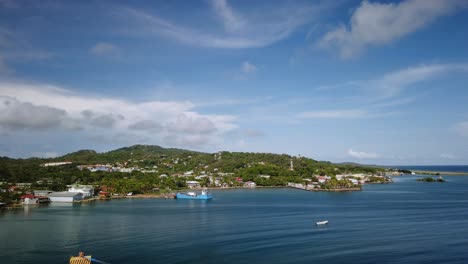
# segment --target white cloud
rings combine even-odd
[[[233,32],[238,31],[244,28],[246,24],[246,22],[243,18],[236,14],[234,12],[230,6],[228,5],[227,0],[213,0],[212,3],[215,12],[219,17],[222,21],[224,25],[226,30],[229,32]]]
[[[413,66],[387,73],[378,78],[374,79],[359,81],[354,81],[319,87],[316,91],[337,91],[341,90],[345,91],[354,90],[354,94],[363,93],[367,99],[378,100],[387,99],[398,96],[406,90],[418,84],[439,78],[449,74],[462,73],[468,72],[468,63],[447,63],[445,64],[424,64]],[[392,106],[390,105],[409,103],[407,102],[414,99],[404,98],[406,99],[388,102],[379,102],[379,105],[384,106]]]
[[[380,3],[364,1],[361,4],[353,13],[350,20],[349,26],[342,25],[326,34],[318,44],[323,47],[333,47],[338,49],[343,58],[349,58],[356,55],[369,45],[386,44],[403,37],[426,26],[438,18],[452,13],[459,9],[467,6],[467,0],[409,0],[398,3]]]
[[[355,110],[351,109],[349,110],[340,110],[318,111],[310,111],[299,114],[299,118],[309,119],[320,118],[360,118],[368,116],[368,112],[364,110]]]
[[[14,131],[19,129],[26,130],[30,133],[40,130],[48,130],[61,131],[78,130],[92,138],[104,133],[110,138],[114,135],[124,135],[128,138],[150,138],[154,143],[159,144],[167,138],[172,142],[193,142],[190,144],[212,144],[223,140],[224,134],[238,127],[235,123],[236,117],[227,115],[203,114],[195,111],[195,105],[188,101],[163,101],[133,102],[127,100],[76,93],[56,86],[32,84],[8,83],[0,83],[0,130]]]
[[[441,155],[440,153],[440,158],[445,159],[455,159],[455,156],[453,154],[443,153]]]
[[[205,117],[199,116],[197,114],[193,114],[189,115],[185,113],[182,113],[177,116],[176,120],[172,121],[167,124],[167,128],[169,132],[183,133],[190,134],[210,134],[216,131],[216,127],[212,121]]]
[[[468,71],[468,64],[431,64],[429,65],[421,65],[389,73],[385,75],[380,79],[368,82],[366,85],[371,89],[376,89],[382,96],[389,97],[394,96],[400,93],[400,92],[414,84],[429,80],[451,72],[460,71],[464,72]]]
[[[359,159],[374,159],[379,158],[382,156],[380,155],[375,153],[371,153],[365,152],[354,151],[351,149],[348,150],[348,155],[351,157]]]
[[[146,131],[155,132],[157,133],[162,131],[163,130],[163,126],[160,124],[152,120],[141,120],[128,126],[129,129]]]
[[[35,129],[42,130],[52,129],[60,127],[67,114],[65,110],[42,105],[35,105],[29,102],[21,102],[14,98],[0,95],[0,128],[7,130]]]
[[[244,61],[241,68],[242,73],[247,74],[252,74],[256,72],[257,71],[257,67],[253,64],[247,61]]]
[[[231,6],[225,1],[212,1],[215,15],[222,20],[225,30],[221,32],[216,31],[208,26],[202,30],[197,29],[190,26],[184,26],[176,24],[154,14],[151,14],[145,11],[128,8],[120,8],[116,10],[115,14],[125,19],[125,23],[122,27],[122,31],[129,35],[146,37],[157,36],[169,38],[185,44],[207,47],[222,48],[246,48],[261,47],[269,45],[286,38],[299,28],[314,18],[314,15],[320,10],[320,6],[312,7],[308,6],[288,7],[284,6],[277,9],[269,9],[262,12],[259,10],[249,16],[245,15],[236,14]]]
[[[120,48],[110,43],[102,42],[98,42],[100,43],[95,44],[90,50],[91,53],[99,56],[108,56],[112,57],[117,56],[120,54]]]

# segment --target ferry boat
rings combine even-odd
[[[185,199],[204,200],[208,200],[213,198],[212,195],[213,194],[210,194],[206,188],[202,189],[202,190],[200,194],[198,194],[195,192],[190,191],[190,192],[181,193],[177,193],[176,195],[176,199]]]

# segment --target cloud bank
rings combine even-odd
[[[203,114],[195,111],[195,105],[188,101],[161,101],[133,102],[123,99],[109,98],[77,93],[56,86],[13,83],[0,83],[0,131],[5,134],[27,129],[30,133],[45,131],[78,131],[85,134],[87,138],[96,138],[100,136],[113,137],[121,137],[126,135],[147,140],[155,144],[175,144],[179,146],[199,147],[205,145],[216,144],[223,141],[224,134],[236,128],[236,117],[228,115]]]

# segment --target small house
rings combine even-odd
[[[22,204],[28,205],[31,204],[37,204],[38,202],[37,198],[32,194],[25,194],[20,197],[21,199]]]
[[[200,183],[197,181],[186,181],[187,186],[190,188],[197,188],[201,187]]]
[[[360,182],[356,179],[350,178],[348,180],[352,182],[354,185],[358,185],[359,183]]]
[[[256,183],[252,181],[248,181],[246,182],[245,182],[243,186],[246,188],[256,188]]]

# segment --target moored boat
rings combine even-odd
[[[316,222],[316,225],[327,225],[328,224],[328,220],[323,220],[325,221],[320,221]]]
[[[192,191],[183,193],[177,193],[176,196],[177,199],[185,199],[204,200],[208,200],[213,198],[211,193],[209,193],[207,189],[202,189],[201,193],[199,194],[195,192]]]

